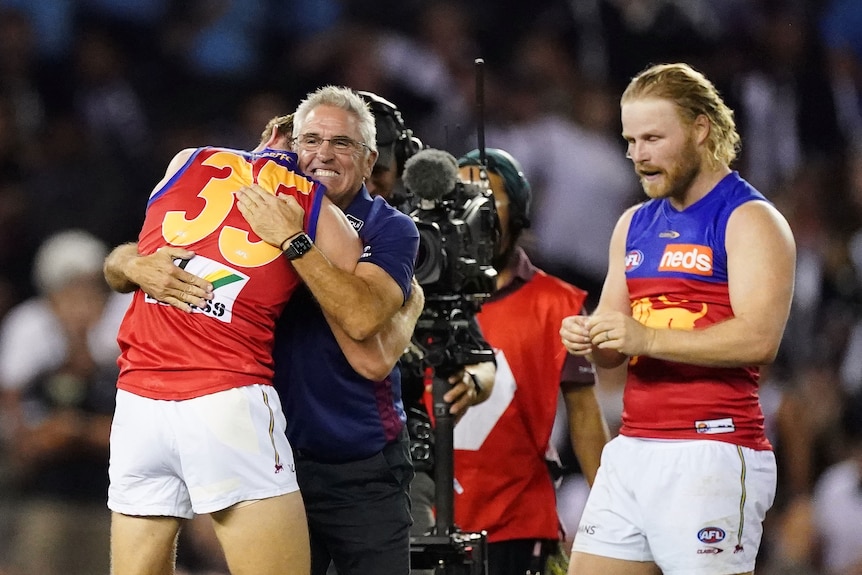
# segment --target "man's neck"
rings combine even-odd
[[[512,280],[514,276],[514,272],[512,266],[508,266],[502,270],[498,271],[496,279],[496,290],[499,290],[508,285]]]
[[[495,269],[497,270],[496,283],[496,290],[500,290],[510,284],[514,279],[516,275],[520,259],[518,255],[516,244],[508,249],[504,257],[505,265],[496,264]]]
[[[358,194],[359,195],[363,189],[361,185],[357,190],[352,193],[345,193],[340,195],[336,197],[328,193],[327,195],[332,202],[343,211],[346,212],[346,211],[352,203]]]
[[[676,209],[681,211],[696,203],[716,187],[718,183],[732,172],[725,164],[716,169],[708,169],[702,170],[692,182],[684,194],[683,198],[675,197],[670,198],[670,202]]]

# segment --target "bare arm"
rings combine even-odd
[[[125,267],[129,260],[138,255],[137,247],[137,243],[126,243],[118,246],[113,249],[107,257],[104,263],[103,270],[104,276],[109,287],[113,290],[120,293],[128,293],[134,291],[139,285],[128,279],[125,271]]]
[[[194,256],[194,252],[180,248],[167,246],[150,255],[140,256],[137,243],[128,243],[115,247],[104,262],[103,271],[107,284],[116,292],[127,293],[139,288],[156,299],[190,313],[193,306],[203,307],[208,299],[212,299],[212,284],[181,269],[172,263],[176,259],[188,259]],[[194,150],[186,149],[181,151],[171,160],[162,179],[155,187],[153,191],[160,189],[188,160]]]
[[[410,296],[403,307],[393,316],[388,325],[375,335],[360,341],[353,339],[329,316],[325,314],[331,329],[342,351],[355,371],[369,380],[378,381],[387,377],[409,344],[418,318],[424,306],[424,292],[414,277]]]
[[[324,196],[317,222],[317,234],[311,251],[299,258],[292,261],[293,266],[302,278],[307,283],[306,279],[300,270],[306,268],[325,270],[327,274],[337,276],[344,275],[350,277],[357,268],[357,264],[362,252],[362,244],[356,232],[343,212]],[[285,198],[294,204],[298,210],[302,210],[293,197]],[[278,202],[285,203],[270,194],[269,196]],[[309,284],[309,288],[316,297],[318,296]]]
[[[188,259],[194,256],[193,251],[171,246],[166,246],[149,255],[139,255],[137,243],[128,243],[116,247],[106,258],[103,270],[107,282],[113,290],[123,293],[139,288],[157,300],[190,313],[193,307],[205,307],[207,299],[212,299],[213,288],[211,283],[180,268],[173,262],[178,259]],[[361,248],[356,234],[340,210],[324,198],[324,205],[318,221],[320,238],[315,249],[304,257],[317,257],[331,265],[338,265],[351,270],[355,267]],[[170,177],[188,159],[188,153],[179,153],[172,162],[163,181]],[[331,261],[320,250],[325,249],[334,254]]]
[[[190,313],[193,306],[204,307],[206,300],[212,298],[212,284],[182,269],[174,263],[174,259],[189,259],[195,252],[173,247],[165,247],[153,254],[145,256],[138,254],[136,243],[118,245],[106,259],[104,270],[106,279],[113,290],[124,293],[139,288],[160,302],[166,303]],[[338,343],[351,365],[360,375],[374,381],[381,380],[389,374],[409,341],[414,326],[424,304],[424,297],[420,291],[412,294],[406,305],[393,318],[391,327],[382,331],[377,337],[361,342],[352,339],[335,324],[329,324]]]
[[[619,313],[631,315],[628,290],[625,277],[625,242],[631,219],[636,207],[626,211],[619,219],[612,234],[609,249],[609,260],[608,269],[598,305],[593,315],[605,312],[615,311]],[[560,332],[563,344],[570,353],[586,357],[598,366],[608,368],[618,366],[628,358],[615,349],[601,349],[593,344],[590,320],[588,316],[576,315],[564,318]]]
[[[629,356],[644,355],[665,360],[706,366],[731,367],[770,364],[776,356],[789,313],[794,286],[796,249],[789,225],[774,207],[764,202],[752,201],[737,208],[729,219],[726,236],[730,301],[733,317],[705,328],[692,330],[649,328],[631,318],[631,313],[596,313],[589,320],[593,344],[602,350],[612,350]],[[612,339],[606,342],[601,334],[609,331]]]
[[[568,427],[573,449],[588,484],[592,487],[600,462],[601,454],[604,446],[610,439],[609,429],[595,394],[595,386],[587,386],[564,383],[562,389],[567,412]]]
[[[561,333],[564,344],[571,353],[591,356],[598,366],[609,367],[619,364],[613,359],[644,355],[670,361],[716,367],[732,367],[770,364],[776,356],[789,312],[794,287],[796,248],[789,225],[774,207],[764,202],[752,201],[737,208],[729,219],[726,236],[730,301],[733,317],[705,328],[692,330],[672,329],[657,329],[645,326],[632,318],[627,299],[624,306],[622,298],[625,288],[624,267],[624,239],[628,223],[615,229],[611,249],[612,254],[608,275],[597,310],[588,320],[565,318]]]
[[[293,261],[295,268],[329,318],[340,326],[350,338],[361,341],[381,331],[403,305],[404,297],[400,286],[385,270],[372,263],[359,263],[353,271],[343,269],[311,254]],[[237,193],[239,207],[257,235],[272,245],[279,245],[301,229],[301,207],[291,198],[276,198],[258,186],[250,186]],[[331,257],[335,252],[326,251]]]
[[[176,247],[164,247],[152,254],[144,256],[138,253],[137,243],[128,243],[115,247],[105,260],[104,274],[108,284],[115,291],[126,293],[139,288],[157,300],[171,305],[189,313],[193,310],[191,306],[204,307],[207,299],[212,299],[213,287],[209,282],[182,269],[174,263],[175,259],[188,259],[194,256],[194,252]]]

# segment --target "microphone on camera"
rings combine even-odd
[[[427,148],[418,152],[406,161],[402,178],[406,189],[411,193],[422,200],[436,202],[455,188],[459,177],[457,161],[450,153],[437,149]]]

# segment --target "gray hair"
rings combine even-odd
[[[294,114],[293,137],[297,137],[301,134],[309,114],[314,109],[319,106],[325,105],[343,109],[356,116],[359,121],[358,127],[362,138],[369,149],[375,151],[377,150],[375,121],[369,106],[359,94],[349,88],[330,85],[326,85],[309,94],[299,105]]]

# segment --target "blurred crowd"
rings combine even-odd
[[[862,3],[857,0],[297,0],[0,0],[0,406],[0,571],[3,575],[71,573],[69,565],[18,572],[22,555],[40,556],[39,545],[70,545],[85,550],[86,529],[103,527],[107,431],[116,343],[108,336],[124,306],[99,283],[101,255],[118,243],[135,240],[149,193],[178,149],[209,144],[254,148],[268,119],[292,111],[306,93],[323,84],[337,84],[374,92],[396,103],[407,123],[425,144],[460,155],[476,146],[480,125],[487,146],[506,149],[521,161],[534,190],[534,215],[526,246],[535,263],[597,296],[604,273],[611,230],[622,209],[643,197],[619,135],[618,97],[630,77],[652,62],[687,61],[712,79],[735,112],[744,147],[736,168],[778,206],[792,225],[798,245],[798,274],[793,309],[778,362],[766,371],[760,394],[780,468],[778,499],[768,517],[759,573],[862,574],[862,136]],[[619,389],[600,388],[609,422],[619,419]],[[188,565],[205,565],[205,558],[188,556]],[[47,541],[48,531],[70,541]],[[100,575],[90,564],[80,571]]]

